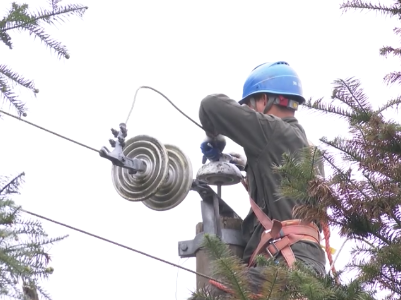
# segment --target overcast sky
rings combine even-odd
[[[330,97],[332,80],[354,76],[359,78],[373,103],[378,106],[398,91],[384,86],[382,77],[399,66],[394,59],[379,57],[379,48],[386,44],[398,45],[398,39],[392,32],[397,20],[372,13],[350,11],[344,14],[339,10],[340,1],[295,1],[107,1],[81,0],[89,9],[82,20],[74,18],[49,30],[53,37],[67,45],[71,56],[70,60],[60,60],[41,43],[26,34],[13,33],[14,49],[0,48],[1,61],[35,82],[40,91],[36,99],[25,93],[21,93],[29,109],[26,119],[98,149],[108,144],[110,129],[125,121],[136,89],[142,85],[152,86],[171,98],[182,109],[197,121],[199,102],[210,93],[223,93],[235,99],[240,99],[244,81],[254,67],[266,61],[284,60],[296,69],[301,78],[306,98]],[[200,220],[200,197],[192,191],[180,206],[165,212],[152,211],[141,203],[132,203],[120,197],[114,189],[110,175],[111,163],[93,152],[5,116],[0,127],[3,144],[0,160],[2,174],[26,172],[26,182],[17,201],[26,209],[94,233],[195,270],[195,259],[180,259],[177,250],[179,241],[191,239],[195,236],[195,226]],[[53,224],[42,221],[51,236],[70,234],[69,238],[51,248],[54,275],[44,285],[56,300],[118,299],[186,299],[195,287],[195,275]],[[138,95],[136,106],[127,127],[129,137],[146,133],[165,143],[177,145],[190,156],[195,174],[201,166],[200,142],[205,138],[203,132],[183,117],[160,96],[150,90],[141,90]],[[321,136],[333,137],[346,132],[346,126],[339,121],[301,109],[297,115],[310,140],[317,144]],[[249,210],[247,194],[241,185],[222,187],[223,199],[244,218]],[[349,260],[349,247],[345,247],[336,265],[339,270]],[[331,244],[338,249],[342,241],[332,232]],[[0,8],[3,15],[11,5],[11,1],[1,1]],[[46,6],[48,1],[31,0],[29,5]],[[229,141],[227,151],[241,149]]]

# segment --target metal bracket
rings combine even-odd
[[[201,210],[203,225],[203,232],[197,234],[193,240],[181,241],[178,244],[178,250],[180,258],[189,257],[194,257],[196,253],[201,247],[202,240],[205,233],[216,235],[225,243],[230,245],[245,246],[245,243],[239,230],[220,228],[220,216],[241,219],[234,211],[234,210],[223,201],[219,195],[215,193],[209,185],[202,181],[195,179],[190,190],[198,192],[202,199],[201,204]]]
[[[230,206],[224,202],[224,201],[220,196],[216,194],[212,188],[205,182],[197,179],[194,179],[193,184],[192,182],[191,190],[194,191],[198,192],[204,202],[210,203],[213,202],[213,197],[217,197],[219,206],[219,210],[220,216],[234,218],[240,218]]]
[[[120,131],[114,130],[116,129],[111,129],[111,131],[116,140],[110,139],[109,142],[114,149],[111,153],[106,147],[102,147],[99,152],[100,156],[109,160],[113,163],[113,165],[121,167],[129,170],[129,174],[135,174],[138,172],[142,172],[146,170],[146,163],[139,159],[126,157],[123,153],[123,149],[125,146],[125,139],[127,135],[126,123],[120,123],[119,128],[120,126]]]

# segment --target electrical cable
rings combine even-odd
[[[185,117],[198,127],[203,130],[205,129],[198,123],[191,118],[176,106],[169,98],[159,91],[151,87],[147,86],[140,86],[136,91],[132,104],[125,123],[127,124],[129,120],[135,104],[138,91],[141,89],[149,89],[157,93],[163,97],[179,112]]]
[[[25,210],[21,208],[21,211],[31,215],[45,220],[70,229],[101,240],[126,249],[151,258],[178,268],[194,274],[201,277],[219,282],[213,278],[204,274],[197,272],[179,265],[138,250],[107,239],[102,237],[74,227],[57,221],[32,212]],[[4,111],[0,109],[0,112],[8,116],[21,121],[32,126],[54,135],[73,143],[93,151],[99,153],[99,150],[74,140],[65,136],[23,119],[22,118]],[[126,120],[126,124],[127,124],[132,113],[136,100],[137,94],[140,89],[149,89],[159,94],[169,102],[173,107],[190,121],[198,127],[203,130],[205,129],[198,123],[191,118],[176,106],[169,98],[159,91],[151,87],[147,86],[142,86],[137,89],[129,112]]]
[[[82,233],[107,242],[129,250],[143,255],[184,270],[210,280],[218,281],[208,276],[189,269],[185,268],[181,266],[146,253],[129,247],[96,235],[85,231],[60,222],[50,219],[40,215],[21,209],[23,212],[68,228]],[[147,86],[141,86],[136,90],[132,104],[130,109],[125,123],[127,124],[129,120],[135,105],[137,95],[140,89],[149,89],[157,93],[167,100],[174,108],[190,121],[198,127],[203,130],[204,130],[203,126],[198,123],[191,118],[176,106],[169,98],[159,91],[154,88]],[[74,140],[38,125],[11,114],[0,109],[0,112],[11,117],[24,122],[30,125],[47,132],[66,140],[98,153],[99,153],[99,150]],[[342,244],[342,245],[336,257],[332,263],[330,269],[334,267],[336,261],[347,240]]]
[[[183,267],[181,266],[151,255],[146,253],[112,241],[96,235],[60,222],[56,221],[40,215],[21,209],[23,212],[54,223],[82,233],[96,238],[118,246],[154,259],[181,269],[205,278],[211,280],[216,280],[211,277]],[[76,144],[93,151],[99,153],[99,150],[84,144],[62,135],[38,125],[23,119],[22,118],[4,111],[0,109],[0,113],[2,113],[13,118],[21,121],[44,131]],[[139,90],[143,88],[150,89],[159,94],[163,97],[177,110],[190,121],[203,130],[203,127],[187,115],[182,111],[167,97],[162,93],[155,89],[151,87],[146,86],[142,86],[137,89],[135,94],[133,102],[131,108],[127,117],[126,124],[130,117],[133,110],[136,99],[137,94]]]
[[[140,86],[136,91],[131,107],[126,120],[125,124],[127,124],[129,120],[136,102],[137,95],[139,90],[142,89],[149,89],[157,93],[167,100],[175,109],[190,121],[198,127],[203,130],[205,129],[198,123],[186,114],[173,103],[169,98],[159,91],[151,87],[147,86]],[[62,135],[55,132],[33,123],[25,120],[20,117],[17,116],[9,113],[2,110],[0,110],[0,113],[3,113],[8,116],[26,123],[37,128],[52,134],[66,140],[81,146],[88,149],[99,153],[99,150],[84,144]]]
[[[21,208],[19,210],[23,212],[42,219],[56,224],[70,229],[84,234],[101,240],[112,244],[126,249],[148,257],[170,265],[186,271],[202,277],[207,279],[217,281],[211,277],[201,273],[192,270],[179,265],[160,258],[147,253],[130,247],[113,241],[105,238],[83,230],[52,219],[43,216],[26,210]]]
[[[26,123],[30,125],[35,127],[52,134],[59,137],[76,144],[88,149],[99,153],[99,150],[96,149],[74,140],[62,135],[55,132],[47,129],[41,126],[35,124],[31,122],[25,120],[15,115],[9,113],[2,110],[0,110],[0,112],[11,117]]]

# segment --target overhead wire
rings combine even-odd
[[[99,150],[96,149],[74,140],[63,135],[59,134],[55,132],[33,123],[23,119],[15,115],[9,113],[2,110],[0,110],[0,112],[13,118],[28,124],[44,131],[52,134],[66,140],[81,146],[88,149],[99,153]]]
[[[91,236],[113,244],[127,249],[149,257],[181,269],[185,270],[189,272],[208,279],[218,282],[214,279],[208,276],[189,269],[185,268],[181,266],[146,253],[129,247],[112,241],[79,229],[62,223],[45,217],[25,210],[20,209],[24,212],[46,220],[54,223]],[[137,95],[140,89],[149,89],[159,94],[166,100],[179,112],[190,121],[198,127],[203,130],[204,130],[203,126],[198,123],[186,114],[180,109],[166,96],[162,93],[156,89],[149,86],[141,86],[136,90],[133,101],[125,122],[127,124],[130,118],[136,102]],[[79,142],[72,139],[40,126],[4,111],[0,109],[0,112],[11,117],[24,122],[30,125],[47,132],[71,142],[81,146],[88,149],[99,153],[99,150]],[[331,266],[331,268],[334,267],[335,262],[338,258],[338,254]],[[342,249],[345,243],[344,243],[341,248]]]
[[[84,234],[117,246],[148,257],[178,268],[194,274],[210,280],[216,280],[211,277],[207,275],[192,270],[171,262],[149,254],[145,252],[138,250],[122,244],[105,238],[97,235],[75,227],[46,217],[24,209],[20,208],[19,210],[23,212],[36,217],[53,223],[70,229]]]
[[[190,117],[180,109],[166,96],[161,92],[154,88],[147,86],[140,86],[136,91],[133,101],[126,120],[125,124],[127,124],[130,118],[136,102],[137,95],[140,89],[149,89],[159,94],[166,100],[179,112],[185,117],[199,128],[204,130],[203,126],[198,123]],[[0,109],[0,113],[2,113],[13,118],[35,127],[49,133],[71,142],[81,146],[88,149],[99,153],[99,150],[94,148],[72,139],[60,134],[41,126],[23,119],[20,117],[9,113]]]
[[[156,89],[148,86],[141,86],[136,90],[132,104],[130,109],[125,123],[127,124],[129,120],[133,110],[134,106],[136,102],[136,98],[138,93],[140,89],[149,89],[157,93],[163,97],[166,100],[179,112],[190,121],[198,127],[203,130],[204,130],[203,126],[198,123],[186,114],[180,109],[166,96],[162,93]]]
[[[211,277],[165,260],[147,253],[124,245],[110,240],[83,230],[63,223],[43,216],[26,210],[21,208],[21,211],[31,215],[48,221],[56,224],[70,229],[101,240],[126,249],[151,258],[178,268],[194,274],[201,277],[218,282],[217,280]],[[0,109],[0,113],[1,113],[30,125],[44,131],[78,145],[93,151],[99,153],[100,151],[94,148],[84,144],[60,134],[41,126],[23,119],[20,117],[9,113]],[[169,102],[173,107],[194,124],[201,129],[204,130],[202,126],[191,118],[176,106],[169,98],[159,91],[151,87],[147,86],[142,86],[137,89],[131,107],[126,120],[126,124],[128,122],[132,113],[136,100],[137,94],[140,89],[149,89],[159,94]]]

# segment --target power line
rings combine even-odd
[[[162,262],[186,271],[210,280],[218,281],[211,277],[165,260],[135,249],[110,240],[88,232],[63,223],[57,221],[32,212],[23,209],[19,209],[26,213],[48,221],[70,229],[93,237],[112,244],[129,250],[151,258]],[[99,153],[99,150],[74,140],[50,130],[38,125],[31,122],[25,120],[17,116],[4,111],[0,109],[0,112],[15,119],[19,120],[44,131],[76,144],[93,151]],[[133,110],[136,100],[137,94],[140,89],[149,89],[159,94],[163,97],[179,112],[194,124],[201,129],[204,130],[204,128],[178,108],[169,98],[159,91],[151,87],[147,86],[142,86],[137,89],[134,97],[131,108],[129,112],[126,121],[126,125]]]
[[[127,124],[133,110],[136,100],[137,94],[140,89],[149,89],[157,93],[167,100],[174,108],[190,121],[198,127],[203,130],[204,130],[203,126],[198,123],[186,114],[173,103],[169,98],[159,91],[151,87],[147,86],[140,86],[136,91],[131,107],[126,120],[126,124]]]
[[[112,244],[126,249],[148,257],[170,265],[186,271],[202,277],[207,279],[216,281],[216,280],[209,276],[203,274],[184,267],[180,265],[176,264],[160,258],[130,247],[110,240],[94,234],[72,226],[57,221],[35,213],[28,211],[24,209],[20,208],[20,211],[24,212],[31,215],[45,220],[56,224],[70,229],[101,240]]]
[[[35,127],[52,134],[59,137],[76,144],[88,149],[99,153],[99,150],[96,149],[74,140],[62,135],[55,132],[47,129],[41,126],[35,124],[31,122],[25,120],[15,115],[9,113],[2,110],[0,110],[0,112],[11,117],[26,123],[30,125]]]
[[[88,232],[74,227],[51,219],[37,214],[23,209],[20,210],[26,213],[48,221],[59,225],[82,233],[104,241],[115,245],[146,256],[162,262],[184,270],[199,276],[212,280],[216,280],[208,276],[189,269],[157,257],[153,256],[149,254],[135,249],[121,244]],[[24,120],[19,117],[4,111],[0,109],[0,112],[11,117],[24,122],[30,125],[52,134],[71,142],[91,150],[100,153],[97,149],[91,147],[52,131],[28,121]]]
[[[147,86],[140,86],[136,91],[132,104],[125,123],[127,124],[129,120],[133,110],[136,100],[137,94],[140,89],[149,89],[159,94],[165,99],[179,112],[190,121],[198,127],[203,130],[204,130],[203,126],[198,123],[186,114],[173,103],[169,98],[159,91],[151,87]],[[28,121],[23,119],[22,118],[4,111],[0,109],[0,112],[15,119],[19,120],[37,128],[59,137],[66,140],[98,153],[99,153],[99,150],[79,142],[60,134]]]

